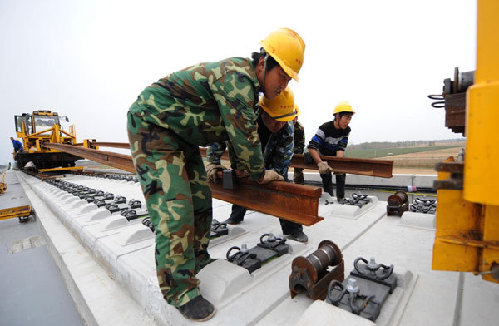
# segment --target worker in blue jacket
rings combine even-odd
[[[19,151],[23,151],[23,147],[21,142],[17,140],[12,137],[10,137],[10,139],[12,142],[12,143],[14,150],[13,155],[14,159],[15,157]]]

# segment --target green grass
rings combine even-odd
[[[427,147],[418,147],[396,148],[377,149],[349,150],[347,146],[347,149],[345,152],[345,157],[358,158],[365,158],[365,159],[389,156],[390,152],[393,156],[419,152],[433,151],[451,148],[457,147],[455,146],[429,146]]]

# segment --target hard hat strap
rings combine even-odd
[[[271,116],[269,115],[271,118],[276,120],[282,118],[295,115],[297,114],[297,111],[295,110],[292,112],[284,115],[278,116]]]

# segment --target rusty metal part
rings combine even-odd
[[[135,168],[131,156],[117,153],[86,148],[80,146],[62,145],[64,144],[47,143],[46,147],[69,153],[75,155],[80,156],[93,161],[103,164],[107,165],[130,172],[135,173]]]
[[[323,161],[327,161],[330,166],[338,173],[346,173],[358,175],[364,175],[388,178],[393,177],[393,161],[383,160],[364,159],[327,156],[320,156]],[[311,170],[318,170],[317,164],[311,163],[305,163],[304,156],[303,154],[294,154],[291,160],[291,167],[308,169]],[[229,156],[227,151],[225,151],[221,158],[229,161]],[[201,154],[206,157],[206,148],[200,148]]]
[[[341,251],[336,244],[328,240],[323,240],[319,245],[317,250],[306,257],[300,256],[294,259],[292,263],[292,271],[289,277],[289,285],[291,298],[300,293],[305,293],[310,298],[315,300],[318,299],[324,300],[327,294],[329,285],[331,281],[336,280],[342,282],[344,278],[344,263]],[[330,266],[334,267],[329,271],[328,270]]]
[[[396,193],[388,197],[387,211],[387,215],[397,215],[401,217],[403,214],[403,212],[408,210],[409,208],[408,197],[407,193],[406,193],[402,191],[397,191]]]
[[[224,189],[222,184],[210,184],[213,197],[219,199],[267,214],[282,218],[297,223],[310,226],[324,219],[318,215],[318,208],[319,198],[322,192],[321,188],[317,187],[302,185],[298,185],[282,181],[275,181],[265,185],[261,185],[246,178],[239,179],[233,190],[229,189]]]
[[[466,109],[466,93],[465,92],[461,93],[444,95],[445,101],[445,126],[450,129],[455,133],[460,133],[464,136],[465,131]]]
[[[457,66],[454,71],[454,81],[449,78],[445,79],[443,83],[444,83],[442,95],[433,95],[427,96],[433,100],[437,100],[431,105],[436,108],[445,108],[446,113],[445,122],[445,126],[447,127],[456,133],[460,133],[464,136],[466,128],[466,92],[469,86],[473,85],[474,81],[474,75],[475,71],[463,72],[459,72]]]
[[[235,189],[223,189],[222,184],[210,184],[212,193],[214,198],[222,200],[245,207],[249,209],[257,211],[308,226],[310,226],[324,219],[318,215],[318,208],[319,198],[322,192],[319,187],[292,184],[285,182],[276,181],[266,185],[261,185],[255,182],[243,179],[240,179]],[[49,143],[47,147],[74,154],[85,158],[94,161],[130,172],[135,173],[135,168],[133,164],[131,156],[110,152],[85,148],[78,146],[55,144]]]
[[[321,156],[322,160],[327,162],[333,168],[335,172],[342,173],[346,173],[360,175],[376,176],[380,177],[389,178],[393,177],[393,161],[381,160],[350,158],[343,158],[327,156]],[[291,161],[291,167],[302,168],[313,170],[318,170],[318,167],[314,164],[308,164],[304,162],[303,154],[294,154],[294,155]],[[128,143],[110,142],[98,142],[94,141],[90,143],[93,146],[129,149],[130,147]],[[200,147],[201,156],[206,156],[206,147]],[[226,150],[220,159],[229,160],[229,156]],[[75,145],[81,145],[81,143]]]
[[[120,142],[100,142],[93,140],[87,140],[89,146],[94,147],[110,147],[115,148],[130,149],[130,145],[127,141],[126,143]],[[73,146],[83,146],[84,143],[78,143]]]
[[[339,173],[345,173],[359,175],[376,176],[378,177],[389,178],[393,177],[393,161],[368,159],[350,158],[330,156],[320,156],[322,160],[328,162],[329,166],[333,168],[334,172]],[[297,168],[301,168],[313,170],[318,170],[316,163],[305,163],[304,156],[303,154],[294,154],[290,165]]]
[[[446,180],[435,180],[433,183],[433,188],[439,190],[462,190],[463,188],[464,161],[456,162],[441,162],[436,164],[435,169],[438,172],[446,172],[451,173],[450,178]]]
[[[81,166],[75,166],[73,167],[60,167],[48,169],[39,169],[38,171],[42,173],[45,172],[51,172],[58,171],[56,172],[65,171],[82,171],[83,169],[83,167]]]

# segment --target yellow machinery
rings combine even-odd
[[[13,208],[1,209],[0,212],[0,220],[5,220],[13,218],[19,218],[20,223],[21,222],[26,222],[29,218],[30,215],[32,215],[32,207],[29,205],[23,205],[25,206],[11,207]]]
[[[499,34],[499,21],[496,16],[499,11],[499,1],[491,0],[479,0],[477,8],[477,68],[473,85],[468,88],[466,94],[466,131],[467,141],[464,161],[456,162],[445,162],[438,165],[437,198],[438,196],[436,235],[433,251],[433,269],[442,270],[468,272],[481,275],[484,280],[499,283],[499,198],[496,188],[499,184],[499,148],[497,144],[499,125],[499,59],[499,44],[496,39]],[[459,83],[456,79],[455,86]]]
[[[17,152],[14,158],[20,168],[24,167],[28,161],[33,162],[38,169],[48,169],[60,166],[65,167],[74,166],[76,161],[83,158],[43,146],[47,143],[52,143],[72,145],[76,144],[76,136],[73,125],[69,127],[69,131],[62,130],[61,121],[69,121],[67,117],[61,117],[55,112],[38,110],[40,111],[33,111],[32,114],[24,113],[20,116],[15,116],[15,121],[17,137],[22,139],[23,147],[23,151]]]
[[[2,176],[2,182],[0,182],[0,195],[4,194],[7,188],[7,184],[5,182],[5,173],[3,173]]]

